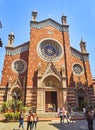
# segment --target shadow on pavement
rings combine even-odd
[[[69,130],[75,123],[75,122],[71,123],[52,123],[48,124],[51,125],[55,127],[59,130],[62,130],[65,129],[63,130],[68,129]]]

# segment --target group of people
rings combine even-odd
[[[95,113],[93,109],[91,108],[93,107],[89,107],[86,109],[83,108],[84,116],[88,123],[88,128],[89,130],[93,130],[93,121],[95,118]],[[32,111],[30,110],[27,116],[27,130],[33,130],[34,127],[36,130],[38,119],[38,117],[36,113],[32,113]],[[67,109],[69,110],[67,112],[64,107],[62,108],[58,108],[58,115],[60,118],[60,123],[64,122],[64,119],[68,120],[67,121],[68,124],[70,119],[71,121],[70,117],[71,119],[72,113],[73,113],[71,109]],[[19,129],[21,126],[23,130],[24,130],[24,113],[21,111],[19,115]]]
[[[71,110],[67,110],[69,111],[65,110],[64,106],[63,108],[58,108],[58,115],[60,119],[60,123],[64,122],[64,119],[68,120],[67,121],[68,124],[71,116]]]
[[[32,111],[30,109],[29,112],[27,116],[27,130],[30,130],[28,129],[32,130],[34,127],[36,130],[38,119],[37,113],[32,113]],[[24,130],[24,113],[21,111],[19,115],[19,129],[21,126],[23,130]]]
[[[87,109],[83,108],[84,116],[87,121],[88,125],[88,129],[91,130],[93,130],[93,121],[95,118],[95,113],[92,107],[88,107]],[[69,120],[71,120],[71,117],[74,115],[72,113],[74,112],[71,110],[66,111],[64,108],[63,106],[63,108],[59,108],[58,111],[58,115],[60,118],[60,123],[64,122],[64,119],[66,119],[69,124]]]

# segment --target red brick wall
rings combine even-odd
[[[27,78],[27,85],[26,85],[28,89],[26,91],[26,101],[32,102],[34,99],[32,101],[33,93],[35,98],[37,95],[36,94],[37,76],[37,72],[39,61],[42,65],[42,70],[43,74],[47,65],[47,62],[43,60],[38,56],[37,51],[37,46],[40,41],[46,38],[50,38],[56,40],[61,43],[64,49],[65,47],[63,56],[58,62],[54,62],[54,64],[57,70],[60,71],[63,63],[64,67],[66,64],[66,72],[67,86],[70,87],[74,87],[74,81],[78,82],[77,81],[79,80],[77,75],[74,75],[72,69],[72,65],[75,63],[79,63],[83,65],[84,67],[83,61],[71,55],[70,44],[69,36],[68,32],[65,32],[63,33],[53,27],[49,26],[39,29],[33,28],[30,31],[30,42],[29,51],[26,51],[18,55],[13,56],[9,56],[5,55],[4,64],[2,73],[1,86],[6,86],[6,85],[8,82],[10,75],[13,81],[17,79],[18,75],[12,71],[11,66],[12,62],[16,59],[22,59],[26,61],[27,63],[27,69],[24,73],[19,75],[19,78],[22,83],[23,81],[24,76],[28,77]],[[85,67],[87,68],[83,69],[87,71],[82,75],[81,74],[80,78],[81,81],[84,85],[87,77],[88,84],[89,86],[92,85],[92,78],[91,74],[89,61],[85,61]],[[50,34],[49,35],[48,30],[51,30],[52,32],[52,34]],[[35,99],[35,105],[36,103],[36,98]],[[31,89],[32,87],[36,89]],[[30,86],[30,90],[29,88]]]
[[[1,86],[6,86],[11,75],[12,81],[13,81],[17,79],[18,75],[18,74],[13,72],[12,67],[13,66],[11,66],[13,61],[17,59],[22,59],[26,61],[27,64],[28,62],[28,51],[24,52],[18,55],[12,56],[5,55],[3,69],[2,73]],[[19,78],[21,79],[22,82],[24,76],[27,75],[27,69],[23,74],[19,74]]]
[[[39,62],[43,63],[42,64],[42,66],[43,72],[47,64],[47,62],[43,60],[38,56],[37,51],[37,45],[42,39],[46,38],[50,38],[54,39],[58,41],[62,44],[63,44],[62,33],[54,28],[50,26],[49,26],[47,27],[46,27],[42,29],[32,29],[30,35],[30,43],[29,54],[29,58],[28,71],[27,82],[28,84],[26,85],[31,86],[33,86],[32,81],[30,80],[32,80],[34,75],[34,71],[37,71],[37,67]],[[63,57],[59,60],[61,61],[55,62],[55,65],[59,70],[60,68],[62,65],[63,63],[64,65],[64,59]],[[50,30],[54,33],[51,35],[52,34],[48,34],[48,30]]]

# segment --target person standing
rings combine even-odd
[[[69,112],[65,110],[65,115],[64,115],[66,119],[67,123],[69,123]]]
[[[27,117],[27,130],[29,129],[30,126],[30,130],[31,130],[31,120],[30,122],[31,115],[31,111],[30,109]]]
[[[88,124],[88,126],[89,130],[93,130],[93,123],[94,115],[91,108],[88,108],[86,112],[86,117]]]
[[[37,127],[38,117],[36,112],[35,114],[34,112],[34,124],[35,130]]]
[[[33,130],[34,124],[34,117],[33,113],[31,113],[30,122],[30,130]]]
[[[63,119],[63,109],[61,107],[58,111],[58,115],[60,118],[60,123],[62,123]]]
[[[22,129],[24,130],[24,113],[21,111],[19,115],[19,129],[22,125]]]
[[[84,120],[85,118],[86,108],[84,106],[83,108]]]

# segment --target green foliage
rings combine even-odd
[[[19,116],[19,112],[13,113],[15,112],[6,112],[5,114],[4,112],[4,116],[6,120],[18,120]]]
[[[13,118],[14,120],[18,120],[19,118],[19,112],[17,112],[13,114]]]
[[[88,102],[84,100],[82,101],[81,102],[79,107],[80,108],[78,109],[82,111],[85,106],[85,109],[88,105]]]
[[[84,100],[82,101],[80,102],[82,103],[80,103],[82,107],[87,107],[88,106],[88,102]]]
[[[4,113],[4,117],[7,119],[13,119],[13,112],[6,112],[8,113]]]
[[[27,108],[26,107],[22,107],[22,111],[26,112],[27,110]]]
[[[26,106],[25,108],[22,101],[20,100],[9,100],[4,102],[3,103],[3,104],[1,108],[1,112],[4,112],[4,116],[6,120],[18,120],[19,118],[19,112],[22,111],[26,112],[26,108],[27,110]]]
[[[1,108],[1,112],[5,112],[6,108],[6,102],[3,102],[3,104]]]
[[[23,110],[23,107],[25,109],[21,100],[9,100],[4,102],[3,103],[3,104],[1,108],[2,112],[10,111],[14,112]]]
[[[3,113],[4,112],[11,109],[12,105],[12,101],[10,100],[3,102],[2,109]]]

